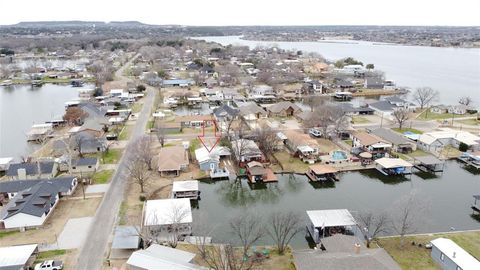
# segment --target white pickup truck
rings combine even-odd
[[[63,269],[63,263],[62,261],[58,261],[48,260],[38,264],[33,268],[36,270],[59,270]]]

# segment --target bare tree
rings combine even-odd
[[[421,87],[416,89],[413,95],[413,99],[420,105],[420,109],[422,109],[427,106],[429,105],[439,97],[439,92],[429,87]]]
[[[344,131],[344,130],[348,128],[349,124],[349,117],[348,117],[346,112],[342,107],[336,106],[332,107],[331,105],[329,112],[331,121],[332,122],[333,130],[337,135]]]
[[[150,136],[145,135],[145,136],[140,137],[133,142],[133,151],[135,158],[143,162],[149,170],[152,170],[152,166],[154,154],[152,150],[153,146],[152,144],[152,140]]]
[[[79,156],[79,157],[83,157],[82,147],[85,142],[86,138],[79,134],[75,135],[76,136],[71,137],[67,147],[69,149],[73,149],[73,151],[77,151]]]
[[[164,146],[166,138],[166,131],[164,127],[162,122],[157,120],[156,122],[155,120],[155,130],[158,141],[162,147]]]
[[[392,227],[395,232],[400,236],[400,246],[403,247],[404,243],[405,235],[415,233],[417,229],[418,223],[422,218],[427,208],[425,202],[419,200],[415,191],[413,191],[407,195],[402,197],[394,203],[393,209],[397,212],[392,218]]]
[[[317,107],[325,105],[327,101],[327,98],[323,96],[308,95],[303,99],[303,103],[310,108],[310,111],[313,112]]]
[[[141,193],[145,193],[144,192],[145,187],[149,184],[151,178],[151,174],[149,170],[148,171],[148,166],[141,160],[134,157],[134,158],[129,159],[125,166],[126,169],[130,180],[139,185]]]
[[[278,211],[271,214],[268,221],[270,226],[267,232],[272,239],[276,243],[279,254],[283,254],[286,248],[294,236],[301,231],[301,219],[299,215],[291,211],[289,212],[282,212]]]
[[[360,212],[358,215],[358,219],[360,224],[364,228],[366,235],[365,235],[367,243],[367,247],[371,247],[370,246],[371,241],[376,239],[380,235],[388,232],[389,230],[390,222],[389,217],[386,212],[382,212],[375,214],[369,211],[364,212]]]
[[[258,143],[259,148],[262,150],[265,155],[272,155],[275,151],[279,141],[279,139],[276,131],[268,126],[263,126],[265,127],[258,128],[253,131],[254,136],[255,136]]]
[[[243,250],[243,254],[247,255],[248,250],[253,244],[264,236],[265,232],[263,226],[261,217],[249,213],[245,213],[235,217],[230,220],[230,228],[233,234],[240,240]]]
[[[461,97],[458,102],[460,102],[458,103],[462,105],[469,106],[472,102],[472,98],[468,96],[463,96],[465,97]]]
[[[409,114],[410,114],[408,110],[403,108],[398,109],[394,110],[393,115],[395,119],[399,126],[399,129],[402,129],[403,125],[409,118]]]

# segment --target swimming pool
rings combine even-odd
[[[332,152],[332,154],[331,159],[335,161],[344,160],[348,159],[347,155],[344,151],[338,150],[336,150]]]

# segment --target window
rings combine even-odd
[[[441,261],[444,261],[444,257],[445,257],[443,253],[441,253],[440,257]]]
[[[92,168],[91,164],[90,166],[89,164],[88,168]]]

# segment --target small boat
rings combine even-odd
[[[10,86],[14,83],[10,80],[5,80],[1,82],[0,85],[1,86]]]

